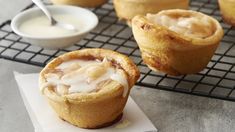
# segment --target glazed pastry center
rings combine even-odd
[[[47,85],[45,86],[52,85],[56,88],[55,91],[59,94],[61,95],[75,93],[88,93],[95,92],[99,90],[101,86],[99,85],[105,85],[108,81],[112,80],[117,82],[123,85],[124,89],[123,96],[127,96],[126,95],[128,91],[128,83],[124,71],[112,65],[112,63],[106,59],[102,60],[104,61],[94,60],[73,60],[65,62],[56,67],[54,72],[49,73],[45,75],[47,81]]]
[[[210,36],[213,35],[214,31],[211,29],[213,29],[211,21],[206,17],[205,16],[201,17],[195,17],[197,16],[192,17],[188,16],[189,17],[172,17],[167,15],[161,14],[162,15],[156,14],[158,15],[147,14],[147,19],[154,23],[156,23],[163,26],[168,28],[168,29],[177,33],[185,35],[190,37],[197,38],[205,38]]]

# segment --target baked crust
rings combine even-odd
[[[118,17],[122,20],[131,21],[132,18],[137,15],[145,15],[148,13],[156,13],[162,10],[169,9],[188,9],[189,4],[189,0],[160,0],[162,1],[156,0],[114,0],[113,3]]]
[[[76,93],[64,95],[58,95],[54,90],[49,87],[45,88],[42,92],[48,99],[49,103],[59,116],[60,117],[74,125],[84,128],[96,128],[104,125],[115,120],[122,112],[128,98],[131,87],[135,84],[138,79],[140,75],[139,71],[136,66],[128,57],[116,52],[109,50],[103,49],[99,49],[93,48],[95,49],[84,49],[67,53],[56,58],[46,65],[44,69],[40,73],[39,82],[39,86],[42,87],[46,83],[45,74],[46,74],[63,62],[74,59],[101,59],[106,58],[114,63],[119,65],[126,73],[129,85],[128,95],[124,97],[123,96],[124,87],[120,84],[115,81],[111,81],[109,84],[104,86],[101,91],[97,92],[85,93]]]
[[[63,4],[72,5],[84,7],[97,7],[102,5],[106,3],[108,0],[50,0],[55,4]]]
[[[194,38],[180,34],[176,33],[177,32],[172,31],[165,27],[155,23],[151,23],[145,16],[140,16],[140,15],[133,18],[132,23],[132,28],[134,36],[136,40],[141,51],[142,57],[144,61],[148,66],[151,69],[155,71],[161,71],[171,75],[178,75],[191,74],[196,73],[204,69],[207,65],[214,53],[223,36],[223,32],[222,28],[218,22],[214,18],[207,16],[211,20],[214,25],[214,34],[206,38]],[[178,9],[168,10],[160,12],[160,13],[177,15],[181,16],[186,15],[201,15],[206,16],[203,14],[198,12]]]
[[[218,1],[219,5],[223,20],[227,23],[233,26],[235,26],[235,14],[234,16],[235,8],[235,1],[233,0],[220,0]]]

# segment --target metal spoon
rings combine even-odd
[[[41,0],[32,0],[34,3],[35,4],[41,9],[48,18],[49,19],[52,26],[57,26],[65,29],[74,31],[75,32],[77,31],[76,27],[70,24],[64,23],[59,22],[54,19],[51,14]]]

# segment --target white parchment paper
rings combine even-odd
[[[55,113],[46,101],[44,96],[40,94],[38,86],[38,77],[39,75],[37,73],[33,74],[27,74],[13,73],[15,74],[15,78],[18,84],[20,91],[28,112],[35,128],[35,131],[40,132],[157,132],[157,130],[151,122],[141,110],[131,97],[128,100],[126,107],[125,107],[123,116],[122,120],[112,126],[100,129],[84,129],[76,127],[66,122],[59,119]]]

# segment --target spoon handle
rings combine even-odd
[[[54,20],[51,15],[51,14],[41,0],[32,0],[34,4],[36,4],[44,13],[49,19],[52,25],[55,24],[54,21]]]

